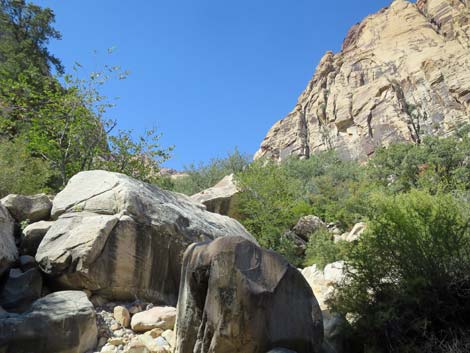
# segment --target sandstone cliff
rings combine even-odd
[[[344,41],[342,50],[336,54],[329,52],[322,58],[313,77],[291,113],[272,127],[254,158],[267,157],[281,160],[292,154],[307,157],[316,152],[332,148],[336,149],[342,157],[349,159],[365,159],[379,147],[398,141],[419,141],[425,135],[448,135],[461,123],[470,120],[470,0],[418,0],[416,4],[403,0],[396,0],[388,7],[369,17],[351,28]]]

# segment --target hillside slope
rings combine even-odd
[[[417,141],[427,134],[448,136],[460,123],[470,120],[470,0],[418,0],[416,4],[403,0],[395,0],[390,6],[367,18],[350,29],[338,54],[327,52],[320,62],[314,75],[291,113],[272,127],[265,138],[254,158],[267,157],[281,160],[292,154],[307,157],[316,152],[331,148],[335,149],[346,159],[365,159],[379,147],[398,141]]]

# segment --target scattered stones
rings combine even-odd
[[[7,209],[0,203],[0,277],[17,261],[18,257],[18,251],[16,247],[14,235],[14,221]]]
[[[125,307],[121,306],[116,306],[114,309],[113,313],[114,317],[119,324],[123,327],[127,328],[130,324],[130,314],[128,310]]]
[[[138,313],[133,316],[131,322],[131,327],[134,331],[139,332],[143,332],[151,330],[156,328],[162,330],[173,329],[175,324],[176,316],[176,308],[172,307],[154,307],[149,310]]]
[[[237,237],[225,237],[209,242],[191,245],[185,252],[182,271],[183,277],[179,296],[174,353],[208,352],[201,347],[210,347],[210,352],[219,353],[234,351],[241,353],[264,353],[281,342],[286,348],[301,353],[315,353],[320,352],[323,336],[322,314],[319,306],[308,284],[298,270],[291,265],[280,255],[264,249],[245,239]]]
[[[97,330],[95,312],[93,307],[83,292],[77,291],[64,291],[51,294],[36,301],[28,312],[21,315],[11,313],[0,320],[0,345],[5,352],[25,353],[82,352],[92,351],[96,347],[97,339]]]
[[[48,196],[44,194],[29,196],[10,194],[1,200],[1,203],[6,207],[17,222],[29,221],[30,222],[35,222],[43,220],[47,220],[50,216],[50,212],[52,207],[52,203]]]
[[[47,232],[52,226],[53,222],[47,221],[38,221],[40,222],[33,223],[29,225],[23,230],[23,234],[21,242],[20,249],[21,254],[35,256],[38,248],[42,240]]]
[[[61,287],[87,289],[101,296],[122,301],[128,301],[137,297],[153,302],[175,305],[179,288],[182,255],[186,247],[191,243],[227,236],[242,235],[251,241],[256,242],[241,224],[230,218],[205,211],[203,207],[184,195],[163,190],[121,174],[102,171],[86,171],[72,177],[65,189],[56,196],[53,203],[52,218],[56,220],[40,244],[35,258],[43,271],[50,275],[55,285]]]

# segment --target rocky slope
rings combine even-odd
[[[470,120],[470,0],[418,0],[416,4],[403,0],[396,0],[388,7],[369,17],[351,28],[344,41],[342,50],[336,54],[329,52],[323,57],[306,89],[301,95],[293,111],[271,128],[254,158],[266,157],[281,160],[290,155],[308,157],[316,152],[332,148],[336,149],[343,158],[364,160],[379,147],[398,141],[419,141],[426,134],[447,136],[461,123]]]

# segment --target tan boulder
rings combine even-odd
[[[121,326],[126,328],[129,327],[131,318],[130,314],[127,308],[126,308],[122,306],[116,306],[113,310],[113,315],[115,319]]]
[[[175,324],[176,316],[176,308],[166,306],[168,307],[154,307],[146,311],[140,312],[134,315],[131,320],[131,329],[137,332],[142,332],[149,331],[153,329],[163,329],[161,330],[173,329]]]

